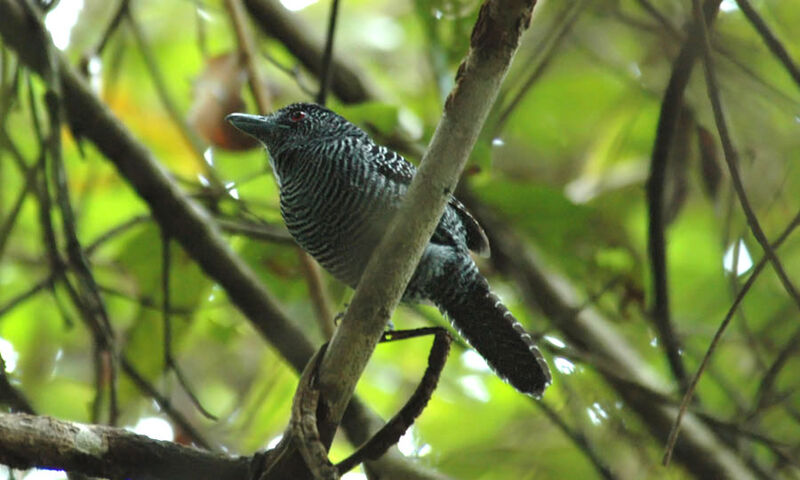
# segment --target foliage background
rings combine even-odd
[[[688,1],[657,5],[660,19],[641,0],[541,2],[463,181],[536,251],[557,278],[575,288],[587,306],[605,316],[653,372],[670,386],[669,403],[682,398],[647,312],[652,304],[645,191],[662,94],[692,11]],[[464,347],[455,348],[431,403],[402,444],[403,452],[453,477],[468,479],[547,478],[592,478],[604,475],[585,454],[593,451],[615,478],[685,478],[694,475],[677,464],[661,467],[664,442],[648,435],[647,419],[635,415],[598,372],[589,352],[569,343],[545,315],[524,302],[517,285],[484,260],[482,269],[518,319],[540,336],[556,379],[540,404],[518,394],[491,373]],[[161,273],[162,242],[156,224],[145,220],[104,242],[89,256],[123,355],[213,443],[246,455],[264,447],[284,430],[297,377],[176,244],[171,249],[172,350],[196,397],[218,420],[204,419],[164,363]],[[99,56],[91,56],[115,11],[116,3],[85,0],[64,52],[77,63],[88,57],[92,83],[119,118],[152,150],[179,183],[219,216],[240,221],[256,217],[280,227],[276,188],[260,148],[237,152],[217,147],[204,152],[193,147],[166,108],[146,59],[152,54],[178,118],[189,118],[188,129],[220,120],[199,101],[213,92],[199,80],[209,58],[238,48],[226,10],[220,1],[133,1],[131,11],[149,47],[143,49],[129,23],[122,23]],[[42,94],[43,86],[34,78],[14,84],[15,56],[3,50],[3,128],[8,136],[0,155],[0,351],[13,384],[25,393],[38,413],[85,422],[106,421],[108,400],[92,413],[98,390],[91,335],[78,319],[60,282],[18,302],[19,296],[51,277],[40,226],[40,205],[10,153],[12,144],[30,166],[41,152],[27,93]],[[761,253],[731,192],[699,63],[686,94],[689,112],[681,122],[667,176],[668,260],[672,321],[682,344],[681,359],[693,374],[727,310]],[[334,51],[373,89],[367,101],[347,105],[333,97],[330,106],[415,160],[435,127],[477,13],[478,1],[419,0],[401,2],[350,0],[342,3]],[[800,478],[800,410],[797,306],[768,266],[744,301],[699,384],[696,411],[752,465],[773,478]],[[725,2],[713,29],[716,66],[747,192],[769,239],[776,239],[799,210],[800,87],[773,57],[734,2]],[[79,237],[84,245],[149,210],[100,154],[64,129],[64,156]],[[253,268],[290,317],[317,343],[323,342],[295,246],[234,235],[230,244]],[[410,394],[425,367],[429,340],[416,340],[379,346],[357,393],[384,417],[393,414]],[[278,40],[257,32],[258,65],[274,107],[308,98],[317,81]],[[123,373],[119,373],[119,424],[133,427],[154,416],[170,423],[179,442],[187,438]],[[753,4],[796,59],[800,53],[800,10],[793,2],[761,1]],[[309,36],[322,39],[330,5],[315,2],[296,12]],[[400,307],[392,320],[401,328],[444,322],[430,307]],[[794,281],[800,280],[800,242],[794,234],[779,248],[781,263]],[[342,311],[351,293],[325,274],[324,283],[332,311]],[[48,20],[54,38],[70,3],[64,0]],[[722,260],[738,243],[739,270]],[[207,187],[212,174],[227,186],[227,194]],[[333,457],[342,457],[351,447],[338,440]],[[241,89],[249,112],[256,109],[247,87]],[[711,148],[700,149],[702,130],[710,133]],[[234,89],[237,72],[219,72]]]

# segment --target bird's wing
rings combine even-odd
[[[379,173],[390,180],[406,186],[410,184],[416,172],[416,167],[394,151],[382,146],[374,145],[370,153],[375,160]],[[451,195],[449,200],[448,207],[460,221],[466,231],[466,244],[469,249],[482,256],[489,256],[489,242],[482,227],[461,202]],[[457,242],[452,237],[446,228],[442,228],[443,218],[433,235],[432,242],[456,246]]]
[[[482,227],[462,203],[455,197],[451,195],[449,204],[461,220],[466,230],[466,238],[468,248],[479,255],[484,257],[488,257],[490,253],[490,246],[489,241]]]
[[[384,146],[372,145],[370,153],[378,168],[378,172],[389,180],[408,186],[416,172],[416,167],[400,155]]]

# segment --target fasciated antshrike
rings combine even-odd
[[[266,117],[235,113],[226,118],[232,125],[263,142],[269,153],[269,159],[280,189],[280,209],[289,231],[296,241],[335,277],[355,289],[371,255],[401,202],[416,171],[415,167],[394,151],[374,143],[364,131],[337,114],[317,104],[300,103],[287,106]],[[529,335],[490,289],[486,280],[479,272],[468,250],[488,254],[488,241],[481,227],[460,202],[452,196],[403,296],[406,302],[431,302],[445,312],[461,335],[484,357],[497,374],[523,393],[539,396],[551,381],[549,367]]]

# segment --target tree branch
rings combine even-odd
[[[22,469],[37,467],[73,470],[105,478],[137,478],[175,480],[241,480],[247,476],[250,460],[246,457],[233,457],[221,454],[217,454],[179,445],[172,442],[159,441],[118,428],[83,424],[57,420],[51,417],[22,414],[0,414],[0,463]]]
[[[432,234],[453,191],[518,46],[520,35],[529,25],[535,1],[515,0],[490,0],[482,5],[471,38],[470,51],[458,70],[455,87],[447,99],[442,117],[404,201],[368,264],[353,298],[323,360],[320,376],[320,383],[324,403],[328,410],[327,425],[321,425],[322,435],[332,435],[341,418],[358,381]]]

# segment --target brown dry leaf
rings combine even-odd
[[[245,103],[241,94],[243,86],[246,80],[246,72],[238,54],[234,51],[209,58],[205,69],[196,81],[194,91],[194,102],[188,116],[188,123],[207,141],[212,145],[219,148],[230,150],[246,150],[256,147],[258,142],[248,136],[241,133],[225,121],[225,116],[231,113],[244,111]]]

